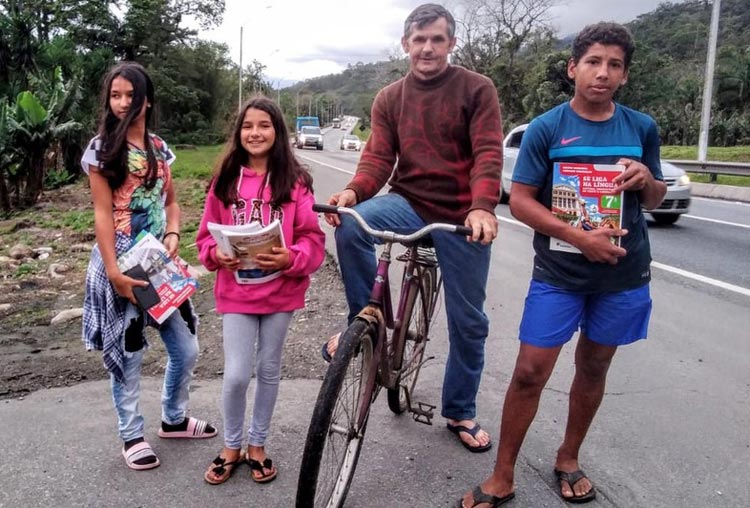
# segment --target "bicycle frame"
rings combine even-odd
[[[386,241],[378,260],[376,275],[369,299],[368,307],[374,307],[382,313],[387,330],[391,330],[390,341],[379,340],[380,334],[376,338],[377,342],[374,346],[370,376],[365,385],[358,412],[358,424],[362,425],[367,417],[367,409],[381,388],[394,388],[399,378],[400,369],[395,369],[391,352],[399,349],[403,346],[395,341],[402,341],[404,336],[401,332],[401,327],[409,324],[402,321],[407,302],[410,286],[420,284],[416,276],[418,260],[417,244],[407,246],[404,276],[400,290],[397,310],[394,316],[391,296],[389,272],[392,260],[391,253],[394,241]]]

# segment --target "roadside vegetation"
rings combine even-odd
[[[0,0],[0,214],[7,216],[34,205],[44,190],[60,187],[81,177],[79,163],[83,146],[95,130],[102,75],[118,60],[135,60],[147,67],[157,91],[155,130],[174,147],[180,144],[211,146],[222,141],[237,109],[237,89],[241,87],[243,98],[259,92],[278,98],[290,126],[298,114],[315,114],[324,125],[341,114],[360,117],[365,130],[356,125],[352,132],[364,141],[369,137],[370,109],[376,91],[406,74],[408,62],[398,51],[375,63],[353,63],[341,73],[310,79],[280,90],[274,88],[262,62],[252,61],[239,72],[226,45],[199,39],[196,25],[204,29],[220,26],[224,13],[224,0],[166,0],[158,2],[99,0]],[[506,131],[569,99],[573,88],[565,73],[571,36],[556,33],[549,9],[563,0],[509,0],[502,2],[467,0],[455,8],[459,39],[452,61],[489,77],[498,87]],[[638,47],[628,81],[617,100],[652,115],[659,124],[663,144],[676,145],[674,155],[666,150],[667,158],[695,159],[699,125],[711,3],[703,0],[689,0],[679,3],[666,3],[628,23]],[[750,11],[745,0],[723,0],[722,7],[709,144],[709,158],[748,162],[750,139],[750,35]],[[206,168],[213,166],[214,151],[194,155],[207,157]],[[744,184],[731,178],[720,177],[720,183]],[[712,147],[735,147],[722,153]]]

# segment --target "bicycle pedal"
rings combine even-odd
[[[412,406],[410,409],[413,419],[418,422],[428,425],[432,425],[432,420],[434,416],[433,410],[437,407],[436,406],[421,402],[417,402],[416,405],[417,407]]]

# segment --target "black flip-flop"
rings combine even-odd
[[[266,483],[275,479],[278,473],[278,470],[274,469],[272,460],[268,457],[262,462],[247,457],[246,461],[250,468],[251,469],[251,479],[257,483]],[[257,478],[252,472],[252,471],[256,471],[260,472],[261,476]],[[267,474],[264,471],[264,469],[272,470],[272,472]]]
[[[480,453],[488,451],[492,448],[492,441],[488,442],[486,445],[472,446],[460,438],[460,433],[464,432],[468,434],[476,440],[476,434],[482,429],[478,422],[475,422],[475,426],[471,428],[461,425],[453,425],[449,423],[446,424],[447,428],[458,437],[459,442],[467,449],[473,453]]]
[[[455,508],[474,508],[480,504],[489,504],[489,508],[497,508],[515,498],[514,492],[502,497],[500,497],[486,493],[481,490],[481,486],[477,486],[473,489],[472,494],[473,502],[470,507],[466,507],[463,503],[463,498],[459,500]]]
[[[324,360],[328,363],[331,363],[333,358],[332,357],[328,350],[328,342],[324,342],[322,346],[321,351],[321,355]]]
[[[572,491],[574,489],[574,485],[583,479],[588,478],[581,469],[569,473],[555,469],[554,472],[557,478],[559,484],[559,492],[560,496],[564,501],[572,503],[586,503],[592,501],[597,496],[592,482],[591,489],[585,494],[578,496],[574,495],[570,497],[563,496],[561,482],[563,481],[567,482]]]

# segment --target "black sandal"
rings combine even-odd
[[[500,497],[486,493],[481,490],[481,486],[476,486],[472,492],[473,503],[468,507],[463,504],[463,498],[459,500],[455,508],[474,508],[480,504],[488,504],[490,508],[497,508],[515,498],[514,492],[502,497]]]
[[[212,462],[213,467],[212,467],[203,475],[206,482],[212,485],[218,485],[227,481],[231,476],[238,464],[242,462],[243,458],[241,453],[237,460],[231,462],[227,462],[227,459],[218,455]],[[218,480],[209,477],[209,472],[219,476]]]
[[[278,472],[273,466],[272,460],[268,457],[262,462],[252,459],[248,457],[246,461],[251,470],[251,479],[257,483],[266,483],[275,479]],[[257,477],[252,471],[259,471],[261,476]],[[271,470],[271,473],[265,474],[263,470]]]
[[[575,495],[568,497],[564,496],[562,492],[562,481],[565,481],[573,491],[574,485],[585,478],[589,479],[581,469],[571,472],[566,472],[555,469],[554,472],[557,478],[559,485],[559,496],[565,501],[571,503],[586,503],[596,498],[596,492],[590,478],[591,489],[583,495]]]

